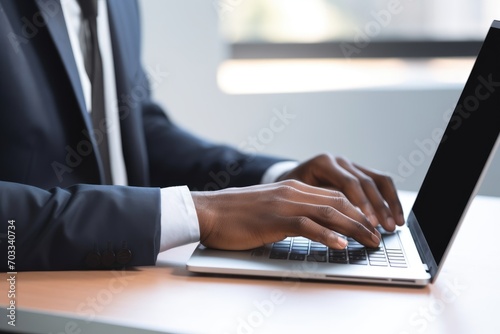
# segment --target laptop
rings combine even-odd
[[[493,21],[479,52],[453,113],[450,118],[404,225],[389,233],[380,228],[382,240],[378,249],[365,248],[351,238],[346,250],[334,250],[302,237],[289,238],[263,247],[246,251],[227,251],[211,249],[198,245],[186,264],[188,270],[195,273],[273,277],[277,278],[384,284],[390,285],[422,287],[434,282],[438,275],[469,206],[477,192],[500,140],[500,21]]]

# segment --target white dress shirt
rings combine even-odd
[[[113,58],[108,19],[106,0],[98,0],[98,17],[97,21],[99,45],[103,64],[105,97],[105,110],[108,127],[109,150],[113,185],[127,185],[127,177],[125,164],[123,156],[116,89]],[[198,241],[200,237],[199,224],[192,196],[187,186],[161,188],[161,231],[160,252],[171,248]],[[76,0],[60,0],[75,61],[79,74],[87,109],[90,113],[91,99],[91,85],[90,80],[85,69],[82,48],[79,37],[82,19],[80,6]],[[281,174],[297,166],[297,162],[288,161],[275,164],[268,169],[262,179],[262,183],[273,182]]]

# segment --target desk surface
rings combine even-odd
[[[161,253],[156,267],[144,267],[123,271],[34,272],[18,273],[16,277],[16,327],[7,325],[8,286],[5,278],[1,280],[0,301],[2,308],[0,329],[21,330],[25,332],[80,333],[246,333],[375,333],[500,333],[500,322],[497,317],[500,290],[498,286],[500,269],[500,260],[485,260],[482,255],[492,254],[498,241],[496,236],[500,234],[500,198],[478,196],[473,202],[440,275],[434,284],[424,288],[405,288],[317,282],[291,282],[278,279],[266,279],[214,276],[199,276],[185,270],[185,263],[196,245],[192,244]],[[414,194],[402,192],[401,197],[406,213],[411,205]],[[469,246],[481,247],[479,252],[470,251]]]

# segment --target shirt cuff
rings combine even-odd
[[[274,164],[269,167],[264,174],[261,180],[261,184],[271,183],[276,181],[282,174],[289,171],[293,169],[299,165],[299,162],[295,161],[283,161]]]
[[[179,186],[175,187],[161,188],[161,229],[160,252],[183,245],[199,241],[200,235],[199,224],[197,214],[191,194],[187,186]]]

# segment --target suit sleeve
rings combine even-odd
[[[0,242],[3,260],[0,266],[2,271],[70,270],[93,269],[108,269],[129,266],[154,265],[159,251],[160,237],[160,190],[153,188],[84,185],[76,185],[65,189],[57,188],[46,190],[22,184],[0,181]],[[13,261],[9,263],[8,253]]]
[[[161,187],[177,185],[186,185],[192,190],[207,191],[236,186],[246,186],[260,183],[264,173],[271,165],[285,159],[269,156],[244,153],[231,146],[213,143],[195,136],[175,124],[169,119],[164,110],[153,102],[144,106],[143,113],[151,180],[152,185]]]

